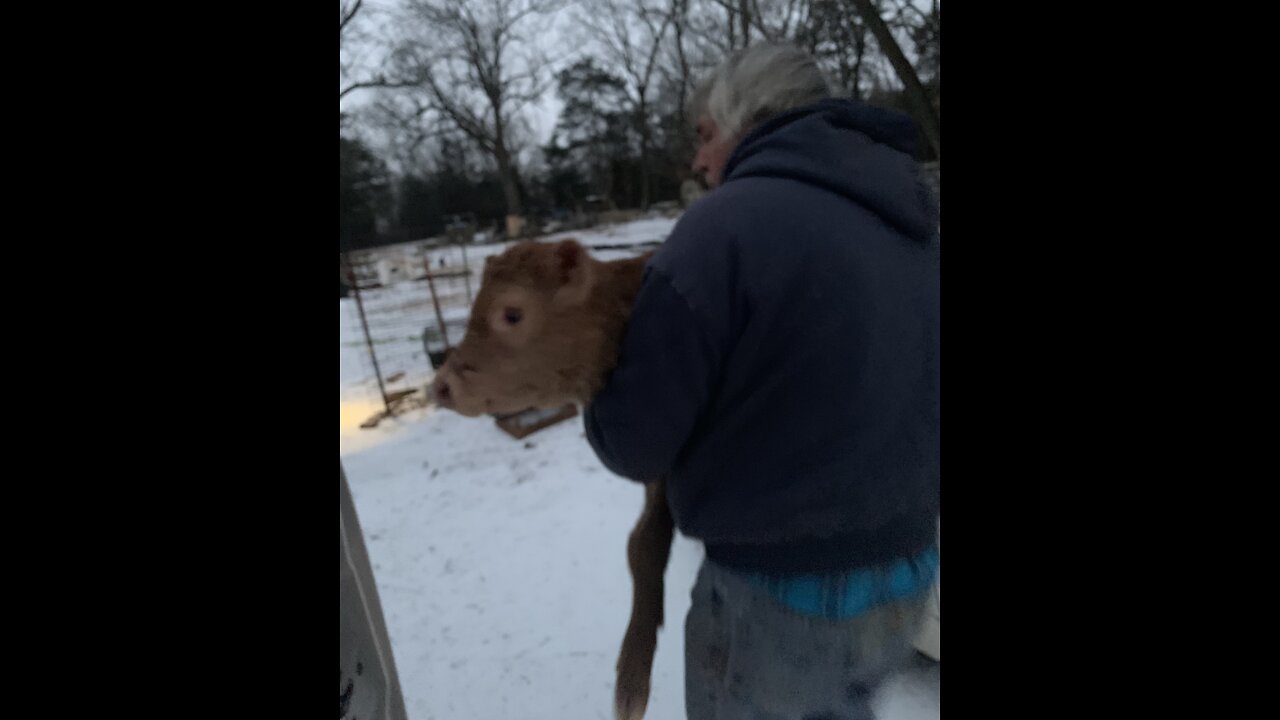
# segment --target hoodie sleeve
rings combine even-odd
[[[651,265],[647,270],[626,329],[617,366],[583,414],[588,441],[605,466],[618,475],[643,482],[656,480],[668,474],[704,412],[709,397],[716,356],[702,323],[686,299],[662,270]]]

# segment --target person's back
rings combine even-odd
[[[938,267],[931,259],[931,218],[906,154],[869,142],[860,128],[895,119],[845,101],[826,101],[773,120],[749,135],[727,163],[724,184],[689,210],[651,264],[691,306],[711,345],[712,377],[697,425],[670,469],[669,498],[681,530],[706,542],[710,557],[732,567],[795,572],[845,570],[921,551],[934,541],[938,495]],[[651,388],[648,402],[660,402],[663,389]]]
[[[836,713],[830,717],[869,717],[869,693],[894,660],[905,652],[938,561],[935,547],[939,492],[939,268],[934,257],[937,216],[910,153],[914,130],[907,118],[851,101],[825,98],[811,59],[795,50],[763,45],[731,59],[709,83],[701,163],[715,189],[691,207],[650,263],[615,373],[585,413],[589,437],[607,467],[641,481],[666,475],[669,505],[681,531],[706,543],[708,561],[700,574],[686,627],[687,697],[690,718]],[[783,108],[741,102],[746,87],[780,98]]]

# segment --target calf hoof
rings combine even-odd
[[[650,688],[648,678],[629,678],[619,675],[615,691],[615,720],[642,720],[646,711]]]

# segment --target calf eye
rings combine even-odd
[[[509,307],[504,309],[504,318],[508,324],[514,325],[520,322],[523,316],[521,309]]]

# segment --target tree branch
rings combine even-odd
[[[413,87],[419,84],[413,81],[395,81],[387,80],[383,75],[370,80],[355,82],[340,90],[340,100],[350,93],[358,89],[367,88],[398,88]]]
[[[882,52],[886,55],[904,86],[907,99],[916,108],[916,116],[922,126],[926,138],[940,158],[940,142],[939,119],[917,74],[893,37],[892,32],[882,19],[871,0],[850,0],[861,16],[876,39]]]
[[[349,22],[353,19],[363,2],[363,0],[356,0],[349,10],[344,12],[340,7],[340,33],[345,30]]]

